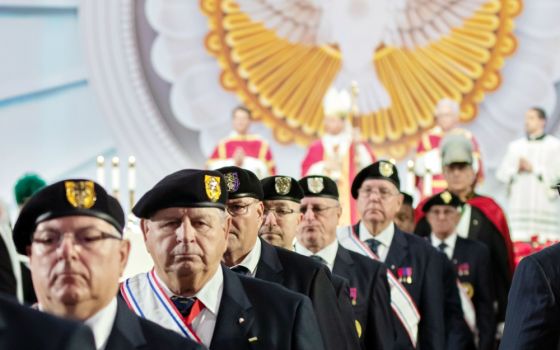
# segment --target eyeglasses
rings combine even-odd
[[[319,216],[323,213],[330,209],[339,207],[337,206],[339,205],[323,207],[317,206],[307,206],[305,205],[300,207],[300,213],[305,215],[307,213],[308,209],[312,211],[315,216]]]
[[[296,210],[287,208],[265,208],[263,213],[265,217],[270,213],[274,213],[274,215],[278,218],[282,218],[290,214],[296,213]]]
[[[61,245],[65,235],[70,235],[73,239],[74,244],[86,250],[94,250],[104,241],[108,239],[122,240],[122,238],[93,228],[87,228],[89,229],[80,230],[72,234],[69,232],[64,233],[53,230],[45,230],[36,232],[33,236],[32,242],[44,252],[51,252]]]
[[[248,208],[252,205],[259,202],[255,201],[247,204],[242,204],[232,203],[227,205],[227,212],[232,216],[239,216],[244,215],[248,213]]]
[[[398,194],[389,189],[385,188],[379,188],[377,189],[369,187],[365,187],[358,190],[359,196],[363,196],[369,198],[372,194],[376,194],[377,196],[383,200],[387,199],[393,196],[397,195]]]

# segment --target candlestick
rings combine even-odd
[[[104,171],[105,160],[103,156],[99,155],[96,160],[97,166],[96,168],[97,172],[96,178],[99,185],[103,187],[105,186],[105,169]]]
[[[115,156],[115,157],[112,158],[112,188],[113,196],[117,198],[117,200],[119,196],[120,180],[120,179],[119,158]]]

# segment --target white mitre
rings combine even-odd
[[[342,90],[338,91],[335,87],[331,87],[324,96],[323,101],[323,105],[324,115],[336,115],[345,116],[351,111],[352,105],[352,101],[350,93],[346,90]]]

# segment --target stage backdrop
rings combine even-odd
[[[430,5],[429,1],[352,0],[328,1],[268,1],[100,0],[0,0],[0,40],[3,50],[0,83],[0,115],[3,170],[0,175],[2,197],[11,200],[11,185],[26,170],[40,171],[49,181],[68,176],[95,177],[95,156],[137,156],[138,195],[164,175],[176,169],[201,166],[217,142],[229,132],[231,108],[242,102],[252,109],[258,122],[252,128],[269,140],[281,173],[299,177],[299,166],[307,144],[321,135],[321,97],[330,86],[345,88],[354,80],[360,85],[359,103],[360,115],[354,122],[381,157],[396,158],[402,169],[421,133],[433,126],[432,109],[436,100],[447,95],[461,101],[463,127],[472,130],[480,142],[488,176],[481,192],[502,191],[493,178],[493,173],[509,141],[523,135],[523,115],[528,106],[541,105],[550,113],[549,131],[557,133],[559,116],[557,105],[560,75],[560,23],[556,18],[560,5],[556,0],[494,0],[449,1],[450,5]],[[120,193],[126,193],[126,167],[121,165]]]

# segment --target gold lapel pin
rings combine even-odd
[[[238,321],[239,321],[239,324],[241,324],[245,322],[245,319],[242,317],[240,317]]]
[[[256,337],[252,337],[247,340],[250,342],[250,343],[255,342],[258,340],[258,337],[254,336]]]

